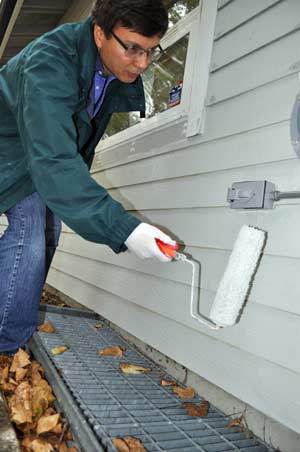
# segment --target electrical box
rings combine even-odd
[[[272,194],[275,190],[275,185],[267,181],[242,181],[233,183],[231,188],[228,189],[227,197],[227,201],[230,203],[230,207],[234,209],[269,209],[273,208],[274,200],[272,198]]]

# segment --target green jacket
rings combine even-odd
[[[35,40],[0,70],[0,213],[5,211],[17,202],[35,191],[39,193],[49,208],[67,225],[87,240],[107,244],[116,252],[127,250],[123,242],[140,222],[137,218],[126,212],[121,205],[110,197],[106,190],[95,182],[89,174],[89,169],[93,159],[95,147],[102,136],[113,112],[122,111],[145,111],[145,103],[143,87],[140,77],[135,83],[126,84],[114,79],[108,87],[103,104],[95,119],[91,122],[86,111],[89,90],[93,80],[97,53],[92,32],[92,23],[90,18],[84,22],[64,25]]]

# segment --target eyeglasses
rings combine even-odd
[[[161,56],[162,56],[163,52],[163,50],[160,45],[154,48],[148,49],[144,49],[138,45],[136,44],[125,44],[112,30],[111,33],[113,37],[114,37],[119,44],[123,47],[125,51],[125,55],[130,58],[137,59],[144,57],[145,54],[149,60],[152,62],[158,61]]]

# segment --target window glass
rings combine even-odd
[[[183,86],[182,82],[183,80],[189,35],[186,35],[165,50],[163,55],[158,62],[152,64],[147,71],[143,74],[143,78],[146,100],[146,118],[149,118],[159,113],[174,107],[180,103]],[[177,23],[199,5],[199,0],[164,0],[169,13],[169,29]],[[103,137],[104,139],[130,127],[140,122],[140,112],[133,112],[129,113],[114,113]]]
[[[188,44],[188,35],[186,35],[167,48],[158,62],[152,63],[146,72],[142,76],[144,84],[146,103],[146,118],[149,118],[168,109],[172,108],[180,103],[183,86],[182,82],[183,80]],[[113,135],[118,132],[140,122],[140,112],[134,112],[130,113],[114,113],[106,130],[105,137]]]
[[[143,77],[146,99],[146,117],[151,117],[180,103],[181,93],[188,43],[188,35],[186,35],[167,49],[161,58],[157,63],[152,64],[150,68],[146,71]]]
[[[129,113],[120,112],[118,113],[113,113],[102,139],[104,139],[117,133],[128,128],[135,123],[130,124],[130,118]]]
[[[164,2],[169,12],[169,27],[171,27],[175,24],[186,15],[199,5],[199,0],[165,0]]]

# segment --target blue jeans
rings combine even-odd
[[[37,329],[39,303],[44,283],[57,246],[61,230],[61,223],[46,206],[36,191],[19,202],[5,213],[9,225],[0,239],[0,352],[12,352],[23,346]]]

